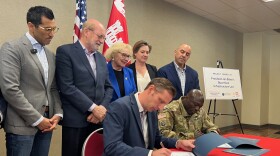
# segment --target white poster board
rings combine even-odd
[[[227,100],[238,99],[238,100],[243,99],[243,97],[241,87],[239,70],[234,69],[214,68],[203,67],[204,82],[206,99],[223,99]]]

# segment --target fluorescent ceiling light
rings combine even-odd
[[[270,2],[275,0],[261,0],[264,2]]]

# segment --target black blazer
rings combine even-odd
[[[153,79],[157,77],[157,70],[156,66],[151,65],[146,63],[146,67],[148,71],[150,78]],[[135,64],[136,60],[135,62],[129,65],[128,67],[132,69],[133,70],[135,85],[137,90],[138,90],[137,83],[136,71]]]

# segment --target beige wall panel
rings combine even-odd
[[[280,60],[279,62],[280,54],[280,35],[271,35],[270,40],[270,61],[269,84],[269,123],[271,124],[275,124],[280,125],[280,101],[279,97],[280,93]]]
[[[270,83],[269,79],[269,75],[270,69],[269,71],[270,65],[270,51],[269,40],[269,36],[264,33],[262,33],[262,57],[261,70],[262,68],[261,75],[261,91],[260,115],[260,125],[263,125],[269,123],[268,120],[269,117],[268,112],[270,104],[269,101],[269,83]]]
[[[261,85],[261,75],[262,53],[262,33],[247,33],[249,34],[244,34],[243,45],[243,67],[242,80],[243,100],[241,109],[242,115],[242,120],[241,118],[242,123],[248,124],[259,125],[260,123],[260,113]]]

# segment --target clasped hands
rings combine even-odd
[[[45,118],[44,116],[44,118],[37,126],[43,133],[46,132],[54,130],[58,123],[61,119],[61,117],[57,115],[54,115],[51,119]]]
[[[98,105],[93,108],[95,109],[93,109],[91,114],[87,117],[87,121],[92,123],[96,124],[103,121],[106,115],[106,113],[107,111],[105,107],[101,105]]]

